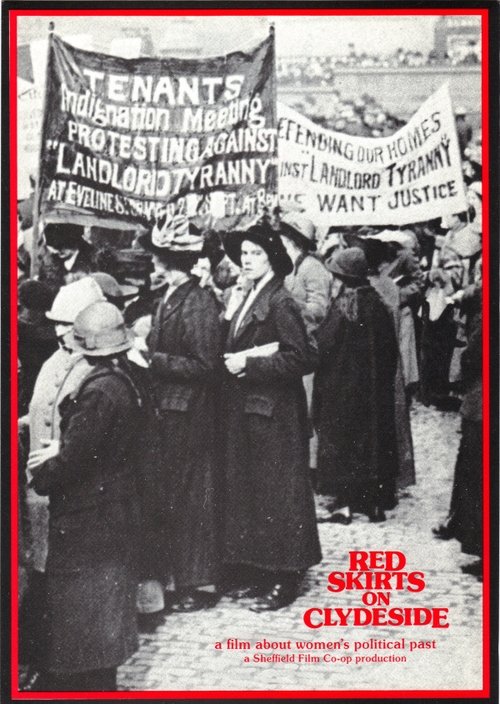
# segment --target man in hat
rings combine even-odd
[[[181,215],[167,215],[161,223],[154,226],[152,232],[139,238],[139,243],[152,253],[155,271],[162,276],[167,285],[153,319],[151,332],[147,340],[156,402],[160,412],[160,428],[163,464],[163,477],[167,496],[164,517],[166,542],[164,561],[164,582],[173,577],[175,592],[172,610],[178,612],[190,612],[213,606],[212,594],[197,588],[215,584],[217,578],[215,517],[218,497],[215,469],[215,409],[220,352],[219,312],[214,296],[200,285],[191,272],[203,249],[203,238],[198,228]]]
[[[40,263],[38,280],[46,282],[56,294],[60,287],[85,276],[92,271],[95,271],[94,248],[83,239],[84,231],[83,226],[70,223],[48,223],[45,227],[43,236],[45,245],[45,252]]]
[[[465,159],[465,151],[472,138],[472,128],[467,120],[467,112],[465,108],[459,105],[455,110],[455,121],[461,157]]]

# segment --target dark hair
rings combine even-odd
[[[185,273],[189,273],[200,257],[202,253],[192,252],[173,252],[168,250],[159,253],[157,249],[154,253],[167,268],[181,271]]]
[[[51,288],[46,283],[31,279],[26,279],[18,286],[18,294],[19,304],[24,307],[31,310],[37,310],[45,312],[51,308],[55,295]]]
[[[83,226],[71,223],[50,223],[45,226],[44,232],[44,236],[46,244],[57,249],[71,248],[75,249],[81,246],[83,241],[84,230]]]
[[[370,269],[376,269],[384,262],[392,262],[395,258],[395,254],[394,250],[390,245],[390,243],[377,241],[372,239],[365,240],[363,249]]]
[[[201,252],[199,256],[202,257],[206,257],[210,260],[211,268],[214,270],[220,263],[224,257],[225,254],[221,238],[216,230],[207,230],[203,232],[204,244]]]

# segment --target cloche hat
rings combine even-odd
[[[368,265],[365,254],[361,248],[357,247],[352,247],[335,252],[332,256],[326,263],[327,268],[336,276],[340,278],[344,278],[349,280],[358,279],[365,279],[368,275]]]
[[[106,301],[101,289],[94,279],[88,276],[61,287],[54,300],[51,309],[46,313],[46,317],[55,322],[66,324],[73,324],[78,314],[90,304],[101,301]]]
[[[280,221],[280,234],[284,236],[288,237],[307,250],[312,251],[316,250],[316,244],[314,240],[315,232],[315,227],[312,221],[300,212],[296,211],[289,211],[281,216]]]
[[[101,357],[114,355],[126,351],[132,347],[133,333],[127,330],[123,316],[116,306],[106,301],[91,304],[78,314],[72,330],[66,338],[66,344],[71,348],[87,356],[96,356]]]

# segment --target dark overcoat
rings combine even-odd
[[[462,356],[461,362],[465,391],[461,408],[462,420],[460,445],[455,469],[449,516],[447,524],[453,536],[462,543],[462,552],[482,557],[483,529],[483,498],[482,494],[483,480],[482,406],[483,399],[482,378],[482,317],[478,316],[467,347]]]
[[[314,418],[319,437],[318,460],[319,490],[323,493],[337,496],[343,505],[349,505],[353,511],[367,512],[376,505],[385,510],[395,505],[395,483],[398,470],[398,460],[395,421],[394,385],[398,358],[398,348],[393,321],[389,312],[374,288],[367,284],[356,288],[350,288],[334,300],[325,320],[318,331],[319,365],[315,381],[313,405]]]
[[[61,442],[59,455],[33,471],[32,485],[39,494],[49,494],[49,546],[46,566],[50,631],[46,669],[56,672],[76,672],[117,666],[125,661],[137,647],[135,612],[137,543],[139,520],[136,463],[141,440],[141,416],[140,399],[128,375],[118,370],[99,364],[89,373],[78,390],[61,402]]]
[[[213,295],[199,286],[197,280],[191,279],[178,287],[167,300],[158,306],[148,341],[156,402],[159,410],[163,474],[167,496],[164,516],[167,553],[165,567],[173,577],[177,588],[194,587],[213,583],[217,577],[216,532],[217,480],[214,461],[215,439],[215,400],[220,367],[220,327],[218,309]]]
[[[305,328],[298,305],[284,288],[281,280],[274,278],[259,293],[235,335],[235,324],[239,316],[238,310],[233,317],[227,340],[226,351],[235,352],[273,342],[279,342],[279,351],[268,357],[247,358],[244,378],[239,378],[226,372],[224,378],[223,407],[225,446],[225,493],[223,559],[226,564],[245,564],[268,570],[299,571],[319,562],[321,557],[308,464],[308,431],[306,399],[301,377],[313,371],[316,360],[315,350],[309,345]]]

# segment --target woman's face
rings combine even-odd
[[[155,274],[159,276],[164,275],[168,270],[165,264],[159,256],[155,252],[152,255],[152,260]]]
[[[72,324],[67,324],[57,323],[55,326],[55,330],[59,345],[61,348],[65,348],[65,339],[70,332],[74,329]]]
[[[333,299],[337,298],[342,288],[342,280],[337,277],[333,276],[331,295],[332,299]]]
[[[262,247],[248,240],[244,240],[241,246],[241,267],[245,276],[252,281],[258,281],[272,269],[268,256]]]
[[[469,204],[474,207],[476,213],[481,211],[482,201],[479,195],[472,189],[468,189],[467,194],[467,200]]]
[[[459,220],[458,215],[454,214],[443,216],[441,220],[440,227],[445,230],[449,230],[458,225]]]

